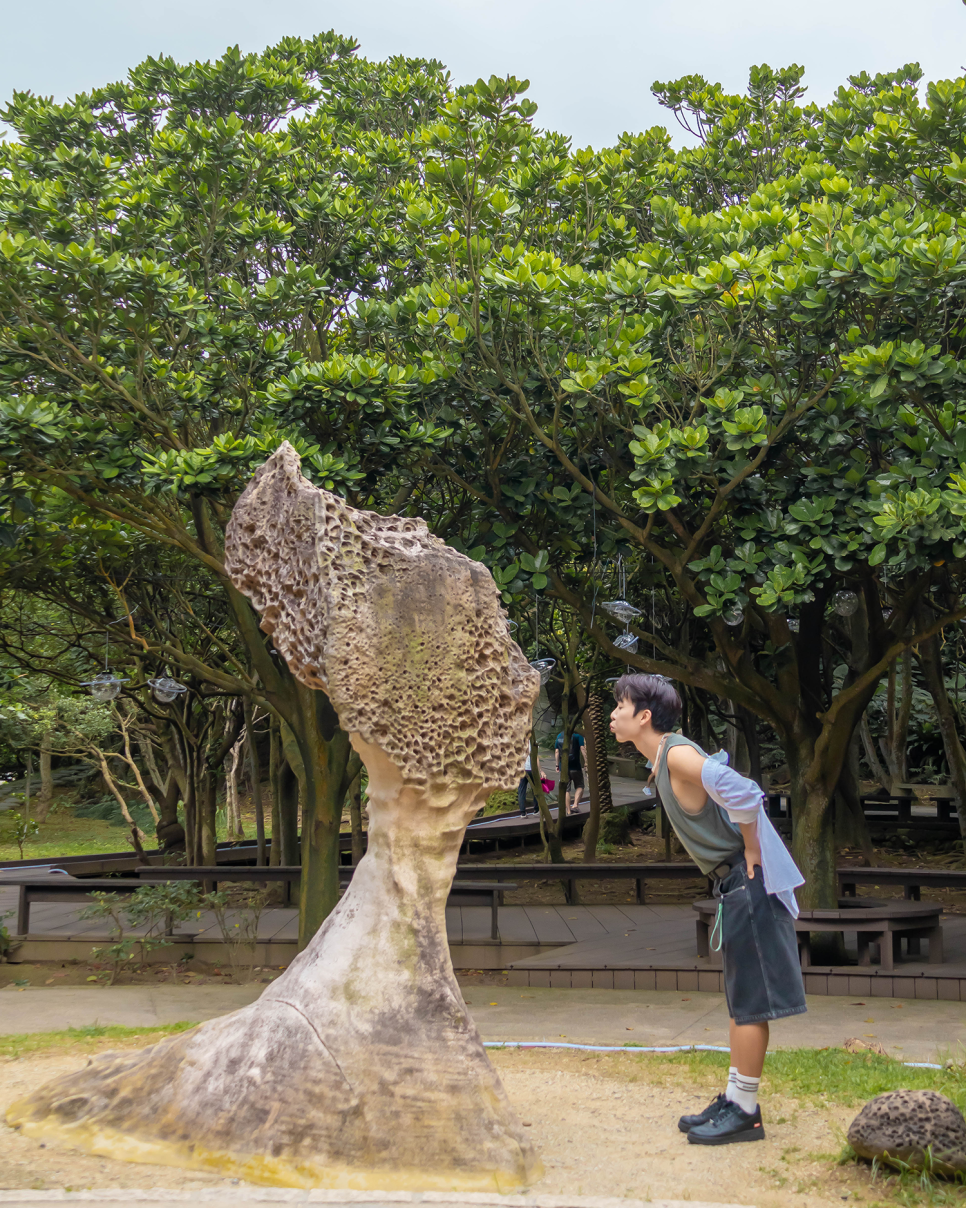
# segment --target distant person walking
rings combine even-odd
[[[565,795],[566,814],[575,813],[579,806],[584,786],[584,773],[586,761],[584,736],[575,730],[571,737],[568,764],[568,783]],[[560,732],[557,737],[555,745],[555,760],[557,772],[561,772],[562,752],[564,741],[564,733]],[[573,803],[569,800],[573,789]]]
[[[527,795],[528,791],[531,787],[529,778],[531,770],[531,758],[529,753],[525,762],[523,775],[518,786],[518,807],[520,816],[526,816],[527,812]],[[535,810],[539,814],[539,809]]]

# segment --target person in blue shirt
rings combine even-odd
[[[575,730],[571,737],[568,764],[568,783],[565,796],[567,815],[577,812],[584,787],[584,772],[586,763],[585,742],[583,735]],[[555,760],[557,772],[561,773],[561,754],[565,735],[561,732],[557,736],[555,746]],[[573,789],[573,802],[571,803],[571,789]]]

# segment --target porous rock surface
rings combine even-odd
[[[866,1105],[848,1128],[848,1141],[859,1156],[868,1159],[878,1158],[893,1165],[904,1164],[916,1169],[923,1169],[926,1151],[931,1150],[931,1167],[936,1173],[950,1175],[958,1171],[966,1171],[966,1121],[956,1105],[946,1096],[931,1090],[900,1090],[879,1095]]]
[[[46,1084],[10,1108],[6,1120],[33,1137],[124,1160],[218,1170],[250,1181],[296,1187],[510,1192],[538,1179],[543,1170],[487,1056],[453,974],[446,934],[445,907],[466,825],[495,786],[515,783],[522,768],[538,678],[510,637],[489,572],[429,536],[422,522],[368,515],[304,481],[294,449],[284,444],[260,470],[236,507],[228,539],[228,566],[238,587],[249,594],[296,676],[327,689],[368,770],[369,846],[345,894],[306,948],[254,1004],[140,1051],[98,1054],[85,1069]]]
[[[299,680],[327,692],[345,729],[380,747],[414,784],[441,777],[452,783],[480,782],[492,789],[517,787],[539,678],[510,636],[490,571],[431,535],[423,519],[380,515],[354,509],[337,496],[312,486],[301,474],[298,454],[286,441],[258,471],[233,512],[226,540],[226,567],[236,586],[253,601],[264,629]]]

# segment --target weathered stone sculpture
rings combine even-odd
[[[293,448],[285,443],[259,471],[236,506],[228,534],[226,566],[233,580],[262,614],[262,624],[298,678],[327,692],[369,771],[369,846],[346,894],[309,945],[253,1005],[141,1051],[101,1054],[80,1072],[56,1079],[10,1108],[6,1120],[32,1136],[123,1159],[220,1170],[252,1181],[302,1187],[509,1190],[532,1182],[542,1170],[487,1058],[453,975],[445,932],[445,904],[465,826],[492,790],[517,783],[539,680],[511,639],[489,571],[430,536],[423,521],[362,513],[304,480]]]

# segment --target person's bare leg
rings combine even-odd
[[[769,1026],[767,1022],[739,1025],[732,1019],[730,1025],[731,1064],[744,1076],[752,1078],[760,1078],[769,1041]]]

